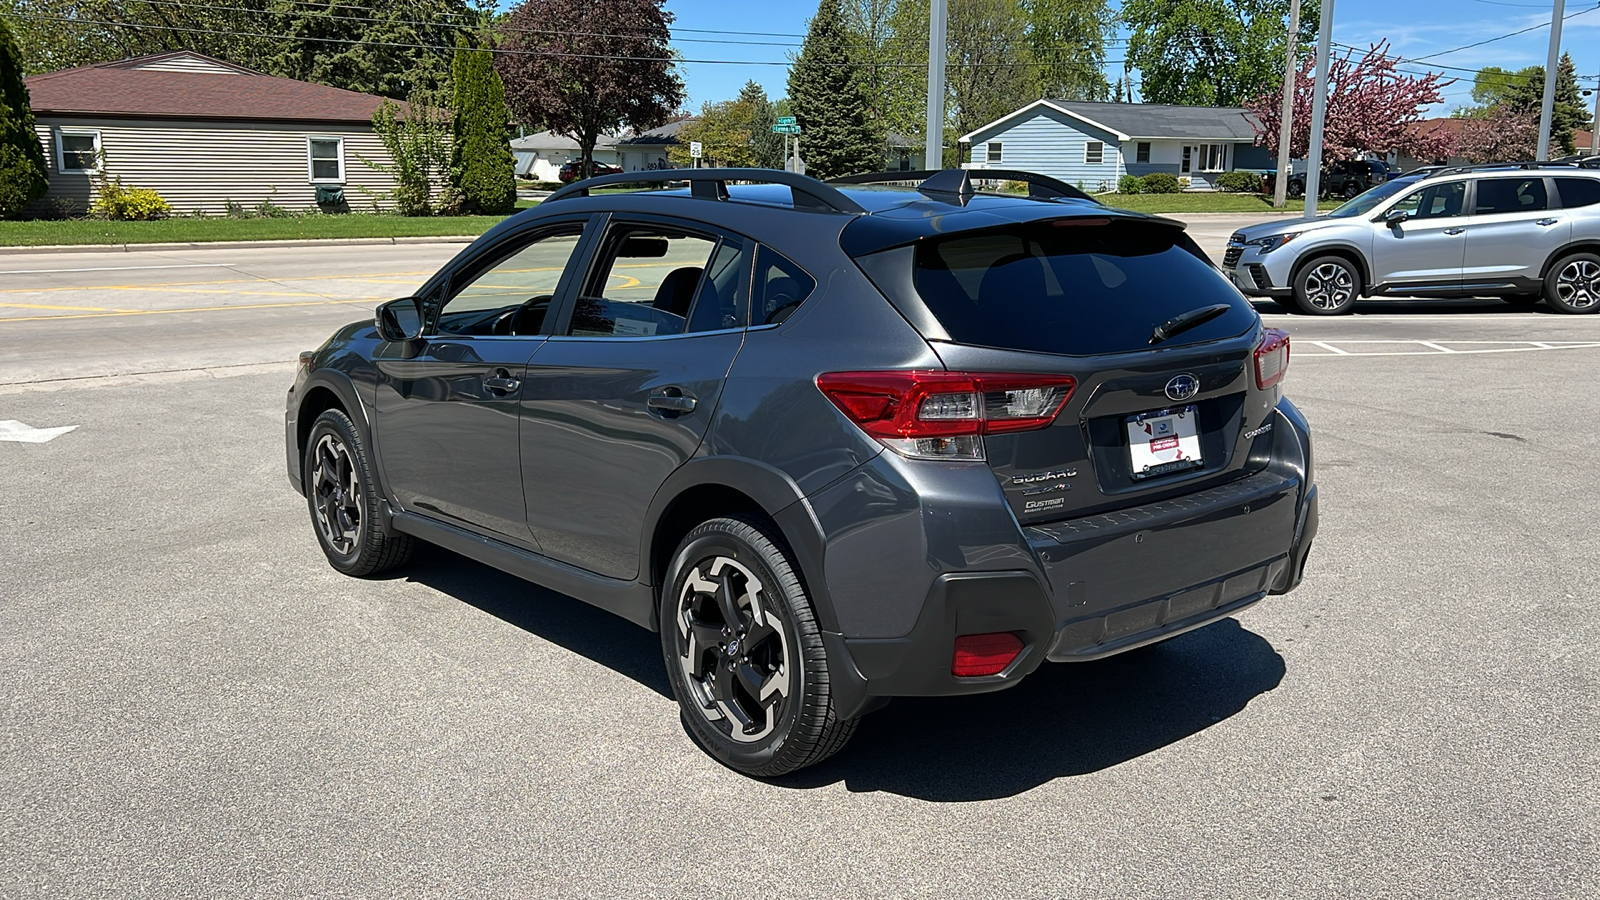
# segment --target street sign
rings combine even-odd
[[[777,125],[789,126],[796,125],[796,118],[792,116],[779,116],[776,120]]]
[[[774,133],[785,134],[800,134],[801,130],[800,126],[792,124],[778,124],[771,127]]]
[[[702,142],[696,141],[691,141],[689,145],[690,147],[690,156],[693,158],[698,159],[702,157]]]

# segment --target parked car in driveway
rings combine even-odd
[[[1342,197],[1349,199],[1375,186],[1398,176],[1400,172],[1383,161],[1372,159],[1355,160],[1337,160],[1325,167],[1319,181],[1319,194],[1324,197]],[[1290,175],[1287,191],[1289,197],[1305,197],[1307,178],[1305,173]]]
[[[829,757],[849,739],[860,717],[894,697],[974,694],[1012,687],[1047,662],[1095,660],[1194,630],[1299,585],[1319,521],[1309,425],[1284,394],[1290,337],[1267,326],[1175,221],[1104,207],[1066,184],[1026,172],[984,173],[1029,184],[1029,196],[977,193],[968,172],[886,173],[835,186],[785,171],[707,169],[609,176],[572,184],[486,233],[419,288],[304,354],[286,405],[287,469],[330,565],[362,577],[403,565],[420,539],[576,597],[659,633],[666,674],[692,739],[722,763],[755,776],[780,775]],[[593,189],[647,180],[689,182],[682,189],[592,194]],[[636,714],[614,711],[619,732]]]
[[[1393,295],[1448,298],[1494,296],[1522,306],[1543,302],[1560,313],[1592,314],[1600,310],[1600,159],[1568,164],[1509,164],[1446,168],[1385,182],[1321,217],[1267,222],[1237,231],[1229,240],[1223,262],[1224,273],[1247,295],[1273,298],[1307,314],[1330,315],[1350,312],[1359,297]]]
[[[564,184],[569,183],[582,177],[582,165],[581,160],[565,162],[558,171],[558,179]],[[592,164],[592,177],[622,173],[624,170],[618,166],[604,164],[596,162]]]

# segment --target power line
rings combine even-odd
[[[1520,30],[1448,50],[1437,52],[1413,59],[1411,62],[1417,62],[1481,46],[1540,29],[1549,27],[1550,23],[1542,22]],[[1562,17],[1563,21],[1591,12],[1600,7],[1600,5],[1568,14]]]

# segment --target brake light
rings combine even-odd
[[[955,677],[976,677],[994,675],[1003,671],[1024,649],[1024,642],[1012,632],[1000,632],[957,636],[955,643],[951,672]]]
[[[907,457],[929,459],[985,459],[982,435],[1024,431],[1048,427],[1055,419],[1077,385],[1072,376],[948,372],[917,370],[824,373],[816,378],[819,389],[856,425],[891,449]]]
[[[1290,335],[1281,329],[1270,328],[1265,331],[1263,339],[1254,352],[1254,360],[1256,371],[1256,380],[1259,388],[1266,389],[1279,383],[1286,374],[1290,357]]]

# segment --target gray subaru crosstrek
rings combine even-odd
[[[1392,295],[1441,298],[1498,297],[1516,305],[1531,306],[1543,301],[1556,312],[1582,314],[1600,312],[1600,157],[1562,164],[1517,163],[1443,168],[1384,182],[1320,217],[1262,223],[1233,233],[1225,252],[1223,270],[1244,293],[1293,304],[1295,310],[1316,316],[1349,313],[1359,297]]]
[[[1289,336],[1268,327],[1174,221],[1105,208],[1063,183],[1024,173],[985,173],[1029,182],[1029,196],[980,193],[962,170],[864,177],[836,186],[787,172],[708,170],[606,176],[574,184],[486,233],[407,298],[381,305],[373,322],[350,324],[302,359],[287,401],[287,464],[329,562],[342,573],[365,576],[402,564],[421,539],[589,602],[660,633],[666,669],[690,736],[722,763],[755,776],[775,776],[827,758],[847,741],[861,716],[895,697],[979,693],[1013,686],[1046,662],[1087,661],[1168,639],[1298,585],[1318,524],[1308,424],[1283,394]],[[593,187],[682,179],[688,188],[591,194]],[[925,177],[915,189],[880,182]]]

